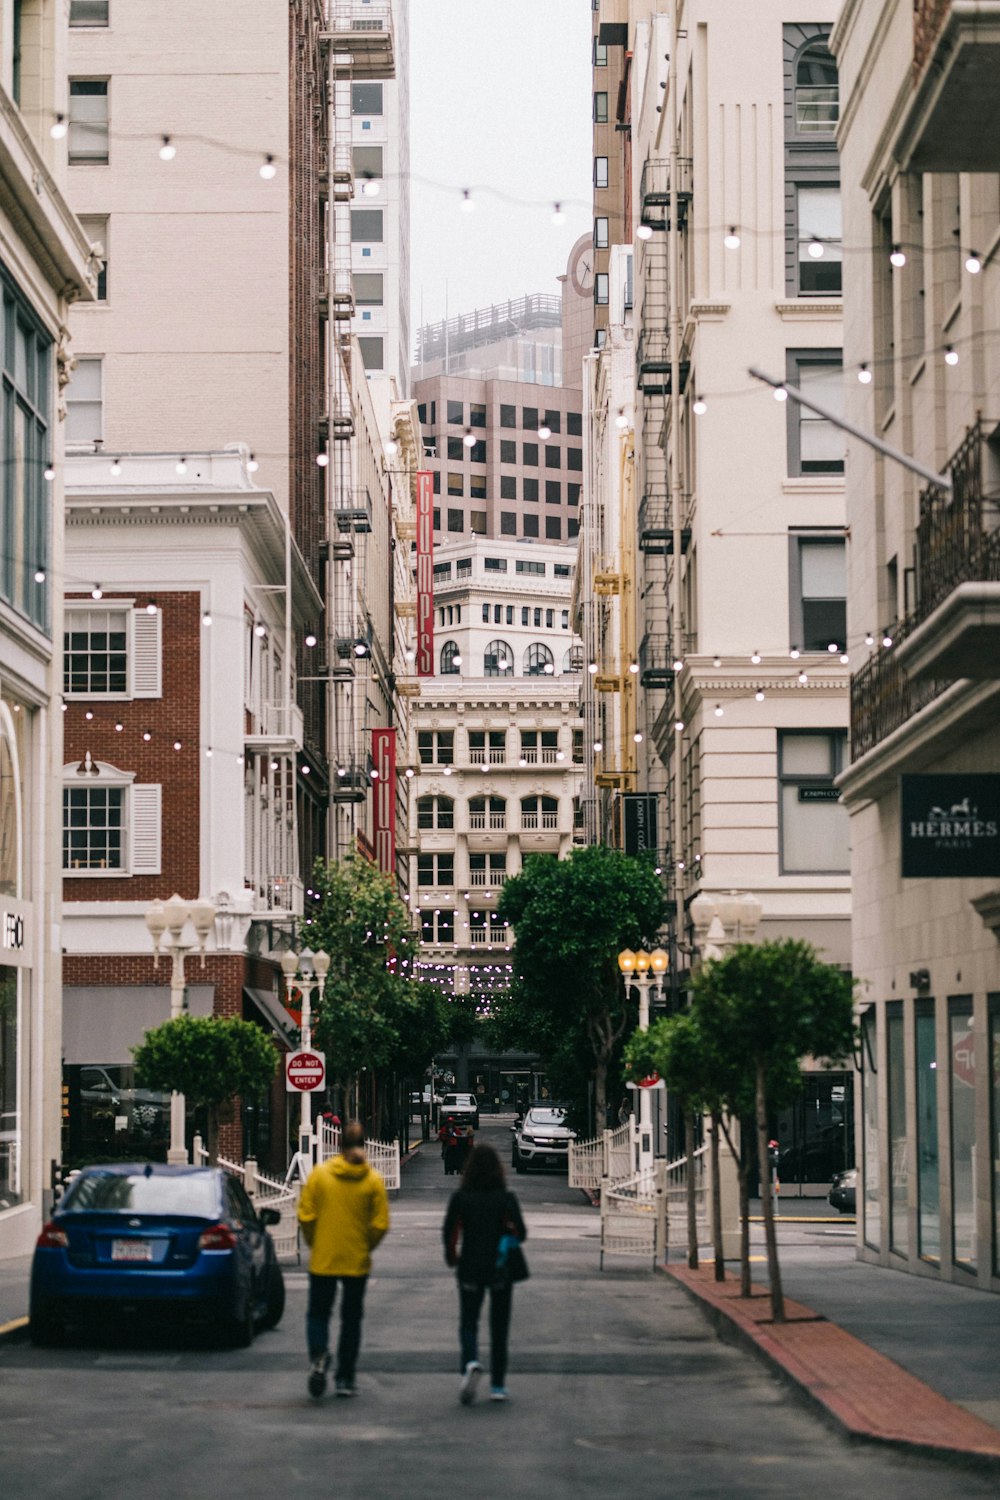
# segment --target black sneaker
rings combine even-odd
[[[330,1364],[330,1354],[325,1354],[312,1362],[308,1379],[308,1394],[315,1399],[321,1398],[325,1392],[327,1384],[327,1375]]]
[[[335,1395],[338,1397],[353,1397],[357,1395],[357,1386],[354,1378],[350,1378],[338,1376],[335,1380]]]

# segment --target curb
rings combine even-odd
[[[24,1341],[28,1336],[29,1319],[26,1315],[0,1324],[0,1344]]]
[[[938,1393],[890,1359],[809,1308],[785,1298],[787,1321],[783,1326],[756,1318],[731,1292],[720,1293],[714,1280],[680,1266],[660,1265],[661,1269],[695,1302],[720,1337],[752,1353],[811,1405],[833,1428],[850,1439],[993,1474],[1000,1474],[1000,1431]],[[752,1297],[750,1302],[768,1304],[767,1294]],[[738,1284],[730,1277],[724,1285],[734,1288]]]

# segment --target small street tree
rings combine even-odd
[[[237,1018],[201,1017],[184,1014],[147,1031],[143,1042],[132,1049],[139,1086],[162,1092],[180,1092],[191,1103],[205,1107],[208,1115],[208,1148],[211,1161],[216,1160],[220,1110],[232,1097],[256,1097],[267,1092],[276,1074],[279,1058],[272,1040],[260,1027]]]
[[[575,849],[566,860],[530,856],[522,873],[504,884],[498,912],[515,930],[515,979],[510,991],[496,1000],[492,1032],[509,1044],[536,1048],[545,1058],[554,1088],[574,1101],[578,1118],[585,1108],[588,1081],[592,1079],[598,1131],[607,1121],[609,1068],[635,1011],[617,969],[617,953],[654,938],[663,921],[664,901],[660,880],[649,867],[618,851],[598,845]]]
[[[787,940],[738,945],[722,958],[704,965],[694,977],[692,1010],[704,1040],[706,1056],[714,1058],[726,1106],[743,1116],[753,1102],[773,1319],[784,1322],[784,1307],[772,1201],[769,1193],[768,1112],[789,1104],[801,1086],[799,1064],[806,1056],[835,1065],[849,1055],[853,1039],[853,980],[834,966],[821,961],[809,943]]]

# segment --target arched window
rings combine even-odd
[[[496,797],[474,797],[469,800],[470,829],[500,831],[506,827],[506,802],[504,798]]]
[[[835,132],[839,116],[839,85],[836,63],[825,42],[819,39],[805,46],[797,58],[795,72],[795,120],[797,134],[814,137],[832,136]]]
[[[530,676],[539,675],[550,675],[554,673],[554,659],[552,651],[545,645],[541,643],[535,643],[527,648],[524,659],[524,674]]]
[[[417,825],[419,830],[451,830],[454,826],[454,808],[452,799],[446,797],[428,795],[417,799]]]
[[[558,828],[558,800],[550,796],[530,796],[521,799],[521,818],[522,828],[526,830],[535,830],[539,829],[554,830]]]
[[[583,655],[581,647],[577,646],[568,649],[564,655],[562,666],[562,673],[580,673],[583,669]]]
[[[514,659],[512,649],[503,641],[498,639],[490,642],[484,650],[484,676],[489,677],[512,676],[514,669]]]
[[[448,640],[442,646],[440,656],[440,675],[459,675],[461,663],[460,649],[456,641]]]

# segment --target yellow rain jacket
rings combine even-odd
[[[303,1188],[297,1214],[306,1240],[311,1247],[310,1272],[317,1275],[338,1276],[366,1276],[371,1270],[371,1253],[389,1229],[389,1209],[383,1178],[363,1160],[353,1162],[338,1154],[312,1170]]]

